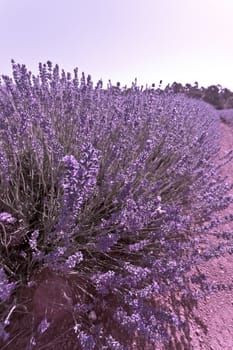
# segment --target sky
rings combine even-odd
[[[45,63],[49,60],[55,65],[56,63],[67,72],[72,72],[76,66],[79,70],[79,77],[83,71],[86,76],[90,74],[95,86],[100,78],[105,88],[110,80],[113,86],[118,82],[123,86],[130,87],[137,77],[137,85],[150,86],[153,82],[157,88],[161,79],[164,86],[175,81],[184,84],[188,83],[193,84],[197,81],[200,86],[220,85],[233,91],[233,46],[232,42],[233,28],[232,16],[233,12],[233,0],[75,0],[0,0],[0,74],[12,76],[11,59],[14,59],[16,63],[25,64],[32,73],[37,75],[39,62]]]

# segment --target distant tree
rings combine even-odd
[[[180,93],[184,92],[184,88],[181,83],[174,82],[171,87],[174,93]]]
[[[222,109],[221,97],[220,90],[219,86],[213,85],[212,85],[208,87],[204,92],[203,100],[211,104],[216,108],[218,109]]]

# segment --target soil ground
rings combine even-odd
[[[226,283],[232,287],[228,289],[215,292],[203,299],[200,299],[196,313],[203,321],[207,327],[207,333],[204,332],[194,324],[191,329],[192,345],[192,350],[233,350],[233,254],[227,253],[225,256],[213,258],[199,266],[200,271],[206,274],[209,281],[220,283]],[[224,156],[227,151],[233,149],[233,128],[222,122],[220,124],[222,136],[221,139],[221,143],[220,156]],[[223,174],[229,176],[229,183],[233,181],[233,160],[232,160],[222,168]],[[228,224],[222,225],[217,228],[219,231],[226,230],[233,232],[233,222]],[[221,212],[221,215],[226,215],[233,214],[233,202],[227,209]],[[233,246],[233,242],[229,240],[229,245]],[[213,240],[213,236],[209,236],[209,240]],[[230,193],[233,194],[233,189]]]

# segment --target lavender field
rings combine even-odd
[[[163,344],[164,349],[190,349],[189,326],[197,300],[207,293],[208,289],[196,294],[190,287],[190,283],[196,283],[201,290],[203,275],[187,275],[193,266],[222,252],[221,247],[200,252],[197,247],[204,235],[211,234],[219,222],[216,215],[233,201],[228,192],[233,186],[225,182],[215,161],[219,148],[219,115],[215,108],[204,102],[189,98],[182,94],[167,93],[148,88],[143,90],[134,84],[129,89],[110,85],[104,90],[101,81],[94,87],[90,75],[79,74],[76,68],[72,76],[50,62],[39,64],[39,76],[33,76],[26,67],[12,61],[13,78],[2,76],[0,87],[0,317],[0,349],[55,349],[106,350],[155,349]],[[187,308],[186,320],[180,318],[179,307]],[[222,233],[227,245],[229,235]],[[177,331],[183,336],[174,340]],[[222,161],[222,165],[230,158],[229,154]],[[224,222],[233,221],[230,214]]]

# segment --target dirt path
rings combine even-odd
[[[223,257],[213,258],[199,266],[200,270],[207,276],[209,281],[220,283],[227,283],[232,287],[227,290],[221,290],[214,293],[199,301],[196,313],[204,322],[207,326],[208,332],[206,335],[200,328],[193,324],[191,332],[193,346],[192,350],[233,350],[233,254],[228,253]],[[220,156],[224,156],[226,152],[233,148],[233,128],[223,123],[220,123],[222,134]],[[229,182],[233,180],[233,160],[232,160],[222,168],[223,174],[229,175]],[[233,232],[233,221],[218,228],[219,231],[223,229]],[[233,203],[228,208],[221,213],[221,215],[233,213]],[[233,194],[233,189],[230,193]],[[209,239],[212,239],[210,235]]]

